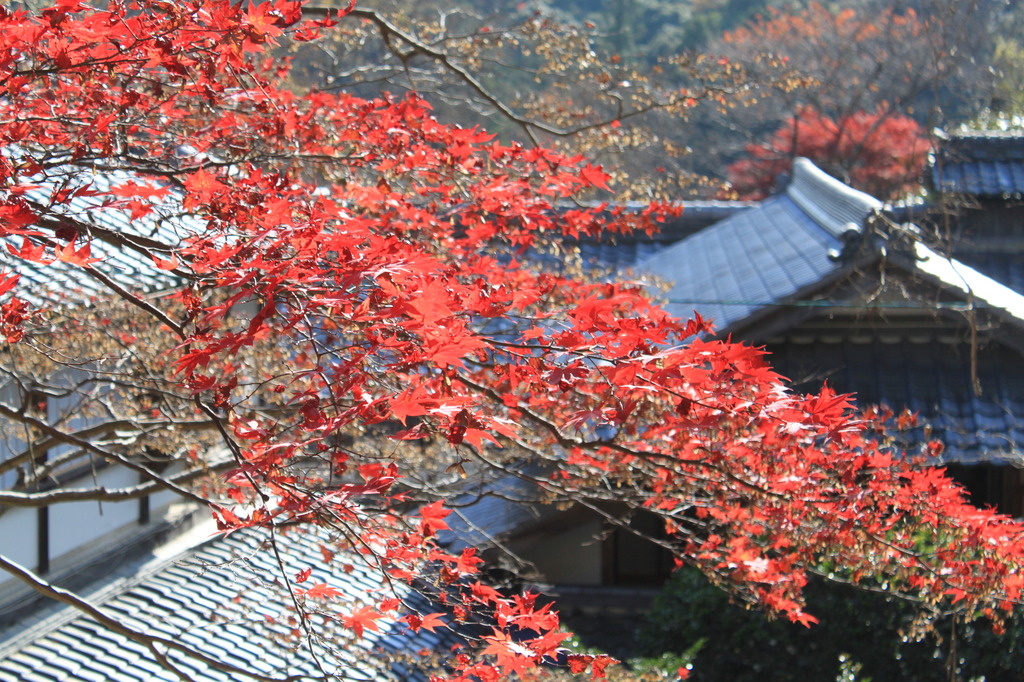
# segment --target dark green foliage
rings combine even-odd
[[[761,613],[730,602],[730,597],[693,570],[682,570],[674,576],[656,602],[639,634],[641,656],[656,656],[666,652],[684,652],[701,639],[707,640],[696,655],[692,680],[698,682],[835,681],[840,672],[841,658],[862,666],[856,679],[866,682],[916,682],[983,679],[989,682],[1024,680],[1024,625],[1019,617],[1007,623],[1006,635],[995,635],[989,622],[983,620],[953,629],[949,620],[940,621],[934,633],[919,642],[907,641],[902,632],[913,620],[914,606],[882,594],[818,580],[807,586],[809,610],[822,621],[810,629],[781,619],[769,620]],[[950,662],[957,664],[951,676]]]

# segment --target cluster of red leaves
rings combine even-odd
[[[29,308],[25,301],[17,298],[12,299],[0,305],[0,331],[8,343],[15,343],[21,340],[24,335],[23,325],[29,316]]]
[[[479,131],[442,126],[418,98],[367,100],[319,91],[299,96],[277,86],[260,63],[262,48],[286,33],[301,31],[298,4],[280,0],[252,7],[216,0],[178,2],[112,3],[94,10],[68,0],[38,15],[0,9],[0,146],[0,186],[12,211],[30,210],[44,227],[72,200],[66,191],[31,204],[23,197],[26,184],[58,181],[91,168],[128,170],[140,180],[117,186],[103,201],[136,215],[151,210],[153,193],[173,186],[200,227],[180,245],[158,249],[139,239],[125,244],[183,277],[174,308],[186,311],[181,319],[154,317],[178,341],[172,379],[189,389],[199,411],[223,424],[238,466],[226,479],[237,506],[216,509],[222,529],[300,523],[338,527],[393,580],[430,585],[449,625],[486,622],[492,629],[479,648],[451,660],[450,680],[493,680],[563,656],[557,614],[528,596],[505,596],[477,581],[478,559],[473,552],[449,553],[434,538],[447,524],[444,506],[398,489],[405,462],[370,459],[340,445],[353,427],[401,422],[398,441],[435,438],[482,465],[497,462],[496,445],[513,446],[545,463],[550,475],[536,481],[549,494],[630,499],[666,517],[679,555],[799,622],[814,620],[800,606],[805,573],[824,564],[853,580],[878,576],[932,603],[957,599],[969,616],[1020,597],[1021,526],[965,504],[961,492],[938,472],[920,470],[869,441],[840,396],[791,396],[755,349],[727,342],[698,340],[707,324],[670,318],[635,283],[592,284],[522,264],[524,250],[550,239],[633,227],[638,219],[613,211],[564,210],[558,202],[604,186],[607,175],[578,158],[497,142]],[[16,234],[24,259],[93,271],[87,231]],[[381,618],[399,618],[413,629],[437,625],[430,617],[401,616],[393,598],[340,616],[356,633],[374,629]],[[571,669],[601,677],[607,658],[578,655],[567,660]],[[276,364],[247,364],[246,349],[270,345],[282,350]],[[325,583],[293,588],[296,598],[313,601],[336,597]],[[115,289],[110,293],[152,315],[156,305]],[[278,406],[263,414],[253,407],[252,396]],[[238,306],[254,310],[238,322]]]
[[[775,188],[780,175],[789,172],[794,158],[805,157],[857,188],[883,200],[905,196],[919,187],[930,144],[925,130],[912,118],[887,111],[883,106],[871,113],[861,111],[835,120],[812,108],[804,107],[779,128],[767,143],[747,145],[747,158],[735,162],[726,169],[732,190],[742,199],[762,200]]]

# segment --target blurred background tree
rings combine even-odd
[[[481,126],[505,139],[569,149],[605,165],[623,190],[620,198],[642,200],[725,196],[726,169],[759,147],[772,147],[777,131],[809,109],[837,123],[870,116],[911,118],[924,131],[978,120],[983,112],[1012,110],[1019,95],[1022,10],[1005,0],[861,0],[842,4],[756,0],[575,0],[528,2],[505,0],[382,0],[361,3],[329,41],[305,45],[294,52],[296,88],[348,89],[366,95],[415,89],[427,97],[441,120]],[[850,143],[869,146],[867,139]]]
[[[919,191],[930,142],[927,133],[921,125],[908,116],[889,113],[884,104],[872,112],[857,111],[836,120],[810,107],[803,108],[788,121],[783,123],[766,143],[747,145],[747,157],[734,162],[726,167],[732,195],[741,199],[757,200],[767,197],[778,184],[780,176],[788,173],[795,157],[808,157],[828,173],[848,184],[883,200],[898,199]]]

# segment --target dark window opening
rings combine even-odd
[[[964,487],[972,504],[979,507],[992,507],[1002,513],[1015,517],[1024,517],[1024,470],[1012,466],[987,464],[971,465],[949,464],[946,468],[950,476]]]
[[[668,579],[674,567],[674,561],[671,552],[656,542],[667,538],[663,521],[658,517],[649,513],[639,513],[631,520],[630,525],[636,532],[617,527],[607,537],[604,547],[604,583],[608,585],[661,585]]]

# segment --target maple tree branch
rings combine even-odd
[[[531,475],[520,467],[513,467],[486,457],[483,452],[474,452],[474,456],[488,466],[505,474],[530,483],[541,491],[559,494],[562,499],[568,499],[599,515],[611,524],[624,529],[639,537],[646,539],[674,553],[677,549],[671,542],[651,536],[631,527],[628,522],[618,515],[601,508],[598,502],[612,502],[625,503],[630,512],[645,511],[676,521],[680,530],[684,529],[678,517],[672,514],[662,514],[655,510],[644,506],[642,496],[640,500],[625,498],[619,489],[616,494],[597,495],[598,489],[594,488],[586,491],[573,487],[563,485],[550,478]],[[537,454],[536,449],[527,444],[516,441],[517,446]],[[687,524],[700,525],[696,520],[686,519]],[[520,503],[535,503],[539,500],[519,500]],[[507,550],[513,558],[518,558],[511,550]],[[693,534],[687,527],[686,531],[692,538]]]
[[[455,63],[446,52],[436,49],[397,27],[374,9],[352,8],[350,16],[362,18],[370,21],[377,26],[385,40],[385,44],[403,61],[407,61],[411,54],[397,52],[395,48],[390,46],[390,37],[396,37],[409,47],[416,53],[422,54],[436,61],[453,73],[489,104],[494,107],[504,116],[519,125],[535,145],[540,143],[534,132],[534,128],[553,135],[566,135],[566,132],[539,122],[523,118],[508,107],[500,98],[489,91],[472,73]],[[316,12],[316,8],[303,8],[304,12]]]
[[[266,507],[271,498],[260,485],[247,466],[240,447],[224,424],[224,418],[211,406],[196,394],[194,401],[201,411],[208,416],[208,420],[218,432],[238,466],[252,488],[260,496],[264,511],[270,512]],[[273,514],[268,514],[272,520]]]
[[[168,254],[174,251],[175,247],[146,236],[122,232],[108,228],[94,222],[85,222],[69,215],[59,214],[55,217],[50,217],[42,215],[46,210],[46,206],[34,201],[25,202],[41,216],[34,225],[54,231],[71,226],[77,234],[88,235],[118,249],[126,248],[146,256],[151,256],[154,251]]]
[[[571,438],[564,435],[557,425],[530,408],[520,404],[516,408],[551,434],[559,445],[563,447],[571,447],[592,448],[605,447],[622,454],[648,460],[653,459],[676,463],[707,464],[701,459],[682,459],[673,455],[651,451],[641,451],[632,449],[610,440],[605,439],[592,441]],[[502,399],[500,395],[492,389],[472,381],[463,375],[455,375],[455,379],[466,386],[487,395],[491,399],[501,403]]]
[[[208,464],[199,469],[192,469],[169,476],[151,475],[151,480],[136,486],[124,488],[113,488],[101,487],[77,489],[56,489],[44,492],[0,491],[0,504],[15,507],[41,507],[53,504],[81,501],[93,501],[116,502],[140,498],[153,494],[170,485],[183,485],[212,474],[224,471],[235,465],[234,461],[223,461],[218,463]]]
[[[314,663],[325,679],[329,676],[315,650],[313,634],[307,612],[299,602],[286,567],[284,559],[278,545],[277,528],[277,522],[272,516],[268,523],[270,535],[270,543],[277,567],[284,586],[288,592],[289,598],[301,624],[305,637],[307,649]]]
[[[118,419],[120,420],[107,421],[72,432],[71,436],[83,440],[118,432],[124,429],[134,429],[133,433],[121,436],[137,438],[152,432],[161,430],[182,428],[190,430],[199,430],[212,427],[206,420],[178,421],[172,419],[158,420],[150,420]],[[32,443],[31,447],[0,462],[0,474],[11,470],[23,464],[29,463],[38,452],[48,450],[64,442],[59,439],[52,437]]]
[[[667,99],[654,101],[626,110],[622,96],[615,94],[608,94],[617,101],[614,115],[603,117],[595,121],[575,126],[559,127],[517,113],[498,96],[492,92],[471,72],[453,61],[448,52],[432,46],[398,27],[375,10],[356,7],[348,15],[368,20],[377,26],[386,46],[401,62],[404,70],[408,71],[410,58],[419,53],[437,62],[467,85],[488,105],[493,107],[503,116],[523,129],[535,145],[541,143],[533,131],[538,130],[554,137],[571,137],[587,131],[606,127],[614,123],[640,117],[657,110],[669,109],[684,103],[706,100],[715,95],[728,95],[734,92],[733,88],[710,85],[702,78],[703,91],[699,93],[674,94]],[[311,16],[326,16],[331,9],[306,6],[302,12]],[[401,52],[391,41],[391,37],[395,37],[410,48],[410,52]],[[503,32],[498,31],[487,33],[492,37]]]
[[[13,421],[31,426],[60,443],[77,446],[83,450],[93,453],[108,461],[119,463],[132,470],[187,499],[208,505],[208,500],[188,490],[169,481],[164,480],[144,466],[123,455],[100,447],[91,442],[62,431],[41,420],[14,409],[0,402],[0,415]]]
[[[181,325],[174,321],[164,312],[143,299],[129,292],[103,273],[89,266],[83,266],[81,270],[102,283],[130,304],[148,313],[164,324],[182,339],[187,338],[184,329]]]

